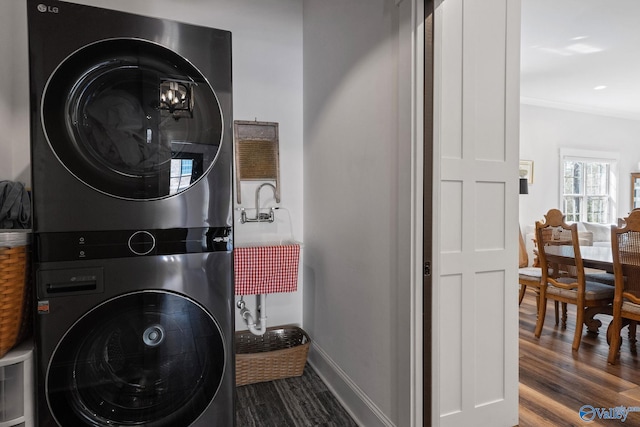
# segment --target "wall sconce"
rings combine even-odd
[[[528,180],[526,177],[524,177],[519,178],[519,194],[528,194]]]
[[[193,112],[194,103],[193,96],[193,88],[192,83],[172,80],[162,80],[160,83],[160,91],[159,98],[160,100],[158,108],[169,112],[177,120],[183,117],[193,118]]]

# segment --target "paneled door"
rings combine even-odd
[[[425,358],[431,365],[432,414],[425,414],[425,425],[492,427],[518,425],[518,312],[517,308],[518,222],[518,157],[520,0],[435,0],[433,18],[433,169],[425,165],[425,174],[433,177],[433,209],[425,211],[425,230],[432,228],[432,256],[425,249],[425,261],[431,261],[431,277],[425,276],[425,295],[431,295],[431,316],[425,316],[424,334],[433,347]]]

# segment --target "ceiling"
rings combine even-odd
[[[521,77],[521,101],[525,103],[595,113],[640,120],[640,26],[638,22],[640,15],[640,0],[522,0]]]

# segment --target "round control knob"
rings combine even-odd
[[[128,247],[134,254],[139,255],[144,255],[148,254],[155,248],[156,244],[155,238],[150,232],[144,231],[137,231],[131,235],[128,241]]]

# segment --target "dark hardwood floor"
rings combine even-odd
[[[311,366],[307,363],[302,376],[288,378],[267,382],[246,385],[237,387],[236,422],[236,427],[358,427],[356,423],[338,401]]]
[[[571,346],[575,329],[575,307],[569,306],[567,329],[563,331],[560,326],[555,326],[553,303],[549,301],[543,332],[539,339],[534,336],[536,317],[536,305],[534,293],[528,291],[520,307],[520,336],[519,340],[520,370],[520,427],[603,425],[640,426],[640,412],[628,412],[626,421],[596,418],[591,422],[584,422],[579,415],[580,408],[587,404],[597,408],[636,407],[640,411],[640,355],[630,352],[626,328],[622,331],[623,340],[620,359],[617,364],[612,366],[607,364],[608,348],[605,333],[612,317],[605,315],[596,316],[603,324],[598,335],[584,333],[579,351],[572,353]]]

